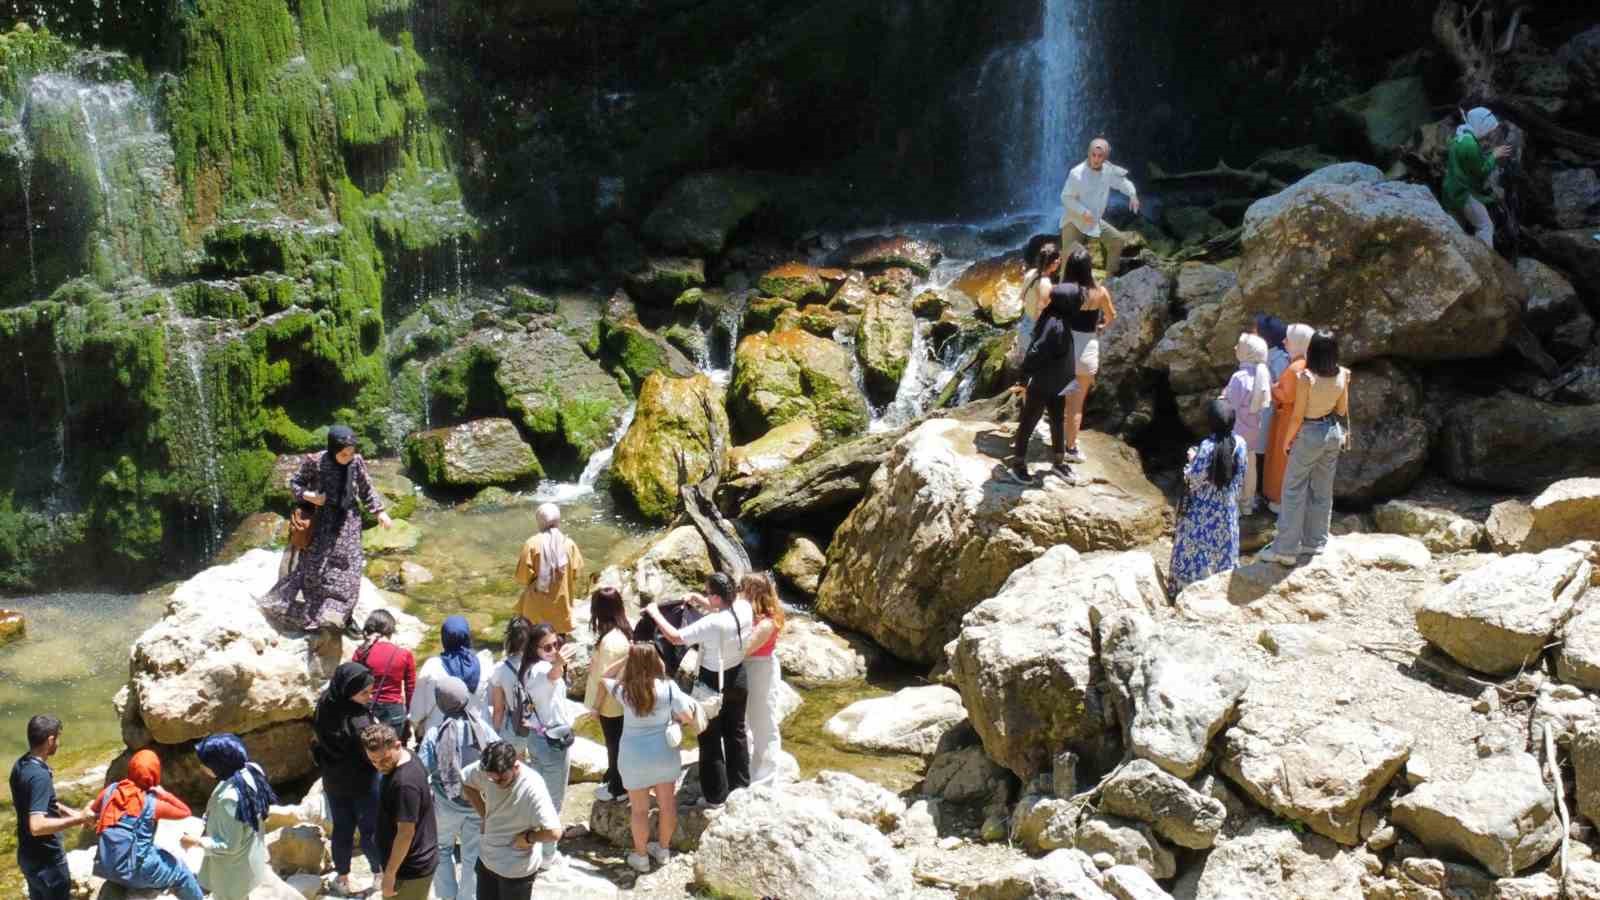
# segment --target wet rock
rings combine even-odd
[[[655,257],[648,259],[637,269],[627,275],[625,282],[629,295],[641,303],[654,306],[670,306],[678,296],[688,289],[705,286],[706,282],[703,259],[680,257]]]
[[[772,330],[779,331],[794,329],[802,330],[818,337],[831,338],[840,333],[854,333],[856,326],[856,320],[820,304],[812,304],[799,308],[782,312],[774,324]]]
[[[21,612],[13,610],[0,608],[0,646],[19,640],[25,635],[26,629],[25,620]]]
[[[1022,255],[1004,255],[981,260],[968,266],[951,285],[953,289],[972,299],[983,318],[998,326],[1008,326],[1020,319],[1022,312],[1021,291],[1023,287],[1026,267]]]
[[[540,328],[532,331],[483,337],[472,346],[482,347],[498,361],[493,375],[504,396],[508,414],[514,417],[542,449],[552,444],[565,448],[581,462],[602,448],[610,445],[628,402],[616,380],[570,338],[554,328]]]
[[[724,411],[722,391],[703,373],[689,378],[670,378],[657,371],[647,378],[641,390],[632,423],[615,450],[612,467],[612,488],[624,495],[644,517],[661,522],[670,518],[679,509],[680,460],[688,482],[696,482],[713,468],[722,468],[726,463],[714,455],[725,452],[730,443],[728,419]]]
[[[919,318],[936,320],[940,318],[949,305],[943,294],[936,290],[929,289],[921,292],[913,298],[912,307],[914,314]]]
[[[1332,107],[1333,126],[1342,146],[1364,158],[1388,162],[1393,161],[1418,127],[1432,120],[1433,113],[1422,77],[1412,76],[1381,82],[1362,94],[1340,101]]]
[[[849,435],[865,430],[869,416],[865,397],[855,383],[849,352],[837,344],[796,329],[768,334],[752,334],[741,339],[735,358],[728,408],[741,435],[760,436],[776,426],[800,418],[811,418],[820,432],[832,436]]]
[[[818,445],[823,438],[809,418],[798,418],[777,426],[750,443],[738,446],[729,451],[729,466],[735,477],[748,477],[777,471],[791,464]]]
[[[943,250],[936,244],[902,235],[866,237],[845,242],[830,258],[830,264],[841,268],[862,270],[871,273],[891,268],[906,268],[925,278],[943,257]]]
[[[1095,748],[1106,726],[1090,685],[1095,678],[1094,619],[1124,609],[1152,612],[1165,606],[1165,595],[1153,562],[1146,553],[1132,552],[1084,559],[1068,546],[1056,546],[1009,577],[999,591],[963,617],[958,637],[947,651],[952,674],[988,756],[1026,780],[1048,768],[1055,753],[1064,748]]]
[[[791,535],[786,539],[784,548],[773,570],[786,584],[807,596],[814,596],[820,584],[826,561],[825,555],[815,542],[803,535]]]
[[[1083,437],[1090,462],[1078,468],[1095,482],[1070,489],[1047,480],[1043,488],[1018,489],[999,480],[995,474],[1006,447],[990,423],[937,419],[924,421],[897,443],[872,478],[868,493],[836,532],[828,551],[828,568],[817,597],[820,615],[868,635],[898,657],[933,663],[959,626],[959,617],[998,589],[1011,572],[1056,544],[1067,543],[1082,550],[1123,549],[1150,542],[1166,529],[1170,513],[1165,498],[1149,483],[1130,448],[1106,436],[1087,431]]]
[[[869,643],[860,639],[849,639],[837,633],[824,622],[792,616],[788,621],[779,641],[778,652],[784,678],[809,685],[825,685],[858,682],[866,677],[870,661],[880,655]]]
[[[1179,846],[1194,849],[1206,849],[1214,844],[1226,818],[1226,809],[1221,802],[1196,791],[1179,779],[1163,771],[1147,760],[1135,759],[1121,766],[1100,786],[1099,805],[1105,812],[1151,825],[1158,836]]]
[[[757,287],[763,294],[784,299],[797,304],[826,303],[835,287],[844,282],[848,273],[838,269],[823,269],[797,262],[790,262],[768,270],[757,281]]]
[[[1248,676],[1229,656],[1229,651],[1208,635],[1173,626],[1158,629],[1141,610],[1107,612],[1099,625],[1102,663],[1107,672],[1109,692],[1117,703],[1118,717],[1124,720],[1124,736],[1132,752],[1183,778],[1192,777],[1207,761],[1208,746],[1232,713],[1248,682]]]
[[[715,256],[723,253],[730,233],[765,204],[767,196],[761,179],[739,172],[717,171],[692,174],[676,182],[642,224],[642,232],[645,238],[664,250],[699,256]]]
[[[1494,561],[1424,595],[1416,612],[1417,630],[1429,641],[1464,666],[1490,674],[1507,673],[1536,662],[1548,642],[1572,613],[1573,605],[1588,581],[1589,567],[1580,554],[1569,550],[1550,550],[1537,555],[1521,553]]]
[[[1173,885],[1171,894],[1179,900],[1273,900],[1290,897],[1324,900],[1365,900],[1361,886],[1365,869],[1358,853],[1340,852],[1338,846],[1318,835],[1298,835],[1287,826],[1257,818],[1243,824],[1239,831],[1222,839],[1204,859],[1181,875]]]
[[[774,297],[754,297],[746,304],[740,325],[740,333],[746,335],[761,332],[780,330],[779,324],[787,316],[796,312],[798,308],[796,303],[786,299]]]
[[[389,528],[377,527],[370,528],[362,533],[362,550],[370,556],[377,556],[410,553],[421,542],[422,530],[417,526],[403,519],[394,519]]]
[[[1377,505],[1373,510],[1377,527],[1384,532],[1408,536],[1419,540],[1431,551],[1437,553],[1454,553],[1475,550],[1488,540],[1484,526],[1447,508],[1399,499]]]
[[[825,732],[838,743],[850,748],[880,752],[910,753],[928,756],[933,754],[945,732],[967,718],[967,711],[958,692],[941,684],[902,689],[891,696],[862,700],[851,704],[830,718],[824,726]]]
[[[757,492],[741,506],[740,515],[749,520],[762,523],[789,524],[811,528],[820,523],[836,522],[866,494],[870,480],[894,444],[906,434],[907,429],[865,435],[843,442],[811,459],[779,470],[755,485]]]
[[[912,889],[911,865],[896,853],[890,839],[873,827],[838,815],[827,801],[807,796],[790,796],[773,787],[761,786],[734,793],[702,836],[694,865],[696,883],[711,891],[732,896],[777,896],[792,892],[795,885],[828,885],[840,895],[872,900],[888,900],[908,895]]]
[[[602,357],[625,376],[637,392],[648,376],[658,370],[669,376],[690,377],[697,373],[697,367],[687,356],[664,337],[644,327],[631,311],[619,315],[609,310],[599,327]]]
[[[459,488],[517,484],[543,476],[543,470],[532,449],[524,442],[515,425],[508,418],[476,419],[460,425],[416,433],[407,440],[407,455],[411,465],[425,483],[435,487]]]
[[[1150,826],[1143,823],[1103,814],[1093,814],[1079,821],[1074,845],[1077,849],[1094,856],[1103,853],[1109,854],[1115,864],[1134,866],[1153,878],[1164,879],[1173,877],[1177,870],[1176,860],[1171,851],[1158,840]]]
[[[868,397],[877,405],[891,402],[897,392],[901,378],[910,360],[917,324],[908,298],[896,295],[876,294],[867,301],[855,341],[856,357],[860,364]]]
[[[1493,756],[1483,761],[1468,779],[1459,781],[1431,780],[1395,801],[1391,813],[1392,822],[1416,836],[1431,849],[1466,854],[1497,875],[1512,876],[1546,856],[1560,841],[1560,824],[1551,792],[1545,784],[1538,762],[1527,753],[1516,752]]]

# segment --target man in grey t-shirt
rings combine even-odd
[[[533,884],[542,861],[539,844],[558,841],[561,835],[561,821],[542,779],[520,762],[516,751],[509,742],[497,741],[486,748],[479,761],[462,769],[463,795],[482,818],[483,830],[476,870],[479,900],[531,900]]]

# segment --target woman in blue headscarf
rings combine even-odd
[[[466,619],[458,614],[445,619],[441,627],[441,654],[425,661],[418,671],[416,688],[408,713],[413,733],[420,737],[443,721],[444,714],[437,705],[435,690],[445,677],[459,678],[466,686],[468,691],[467,709],[488,718],[489,675],[494,665],[492,654],[487,649],[474,652],[470,627]]]
[[[269,808],[277,799],[262,768],[250,761],[242,741],[236,735],[224,733],[204,738],[196,748],[197,757],[207,772],[219,780],[207,803],[205,835],[200,839],[187,835],[180,839],[184,847],[202,847],[204,860],[199,873],[199,881],[215,900],[246,900],[253,889],[268,879],[268,857],[263,831]]]

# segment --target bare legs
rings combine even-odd
[[[651,794],[653,793],[659,810],[657,833],[658,842],[661,847],[670,847],[671,839],[676,827],[675,783],[667,782],[648,788],[627,791],[630,804],[630,829],[634,847],[634,852],[642,856],[646,854],[649,837],[649,817]]]
[[[1067,389],[1066,396],[1066,447],[1070,450],[1077,450],[1077,441],[1082,422],[1087,393],[1093,388],[1096,376],[1079,374]]]

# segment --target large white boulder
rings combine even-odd
[[[1392,807],[1391,820],[1435,850],[1466,854],[1497,875],[1512,876],[1541,859],[1560,843],[1561,829],[1551,789],[1545,784],[1538,761],[1520,750],[1486,758],[1469,777],[1463,780],[1429,780],[1396,801]]]
[[[1546,645],[1571,615],[1576,599],[1588,585],[1590,565],[1579,552],[1557,548],[1537,554],[1513,554],[1476,569],[1423,596],[1416,612],[1416,628],[1426,639],[1461,664],[1481,672],[1497,674],[1536,664]]]
[[[944,734],[967,718],[967,711],[958,692],[942,684],[906,688],[888,696],[861,700],[849,705],[829,719],[824,726],[825,732],[838,743],[851,748],[871,751],[909,753],[927,756],[932,755]]]

